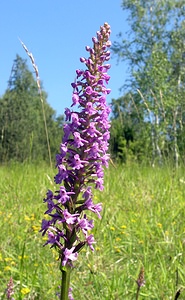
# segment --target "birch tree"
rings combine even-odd
[[[185,0],[162,0],[158,1],[154,0],[122,0],[122,8],[128,12],[128,20],[130,28],[126,39],[122,39],[122,34],[120,33],[119,40],[114,43],[112,49],[120,61],[127,61],[129,65],[130,77],[126,84],[123,85],[123,93],[138,93],[140,100],[137,104],[139,110],[143,110],[142,114],[144,123],[148,123],[150,129],[148,133],[150,137],[152,152],[151,162],[154,166],[156,162],[162,164],[165,158],[173,158],[176,166],[178,166],[183,143],[184,121],[184,99],[185,87],[184,83],[185,77]]]

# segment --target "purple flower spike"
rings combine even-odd
[[[12,297],[14,293],[14,285],[12,277],[10,277],[10,279],[7,285],[6,293],[7,299],[11,300],[15,300],[16,299]]]
[[[67,123],[63,125],[63,138],[60,147],[60,153],[56,155],[56,165],[58,172],[54,178],[56,184],[61,185],[55,193],[49,190],[44,201],[47,205],[47,211],[44,213],[49,215],[50,220],[43,220],[41,229],[42,235],[48,234],[48,239],[45,245],[49,244],[53,247],[57,247],[62,266],[72,266],[72,262],[76,260],[79,252],[84,245],[88,245],[93,252],[94,250],[93,245],[95,242],[93,234],[89,232],[94,228],[93,220],[89,220],[86,215],[88,211],[95,213],[101,219],[100,213],[102,209],[102,203],[94,204],[93,201],[92,187],[103,191],[104,185],[104,167],[108,167],[109,157],[108,150],[110,134],[109,130],[110,126],[109,118],[110,108],[106,102],[106,97],[111,91],[107,87],[110,77],[107,73],[111,65],[107,63],[110,57],[110,53],[109,48],[112,44],[109,40],[110,32],[110,26],[106,22],[97,33],[97,37],[92,37],[93,47],[86,46],[88,57],[81,57],[80,61],[84,64],[85,68],[76,70],[76,78],[71,85],[73,89],[72,93],[71,106],[65,109],[65,119]]]

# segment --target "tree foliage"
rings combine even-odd
[[[36,82],[25,61],[21,57],[17,55],[14,61],[10,78],[8,82],[8,87],[0,101],[0,153],[1,161],[8,161],[14,159],[19,161],[32,160],[44,160],[48,161],[48,153],[46,137],[43,118],[40,98]],[[43,92],[43,98],[46,117],[46,121],[49,134],[51,152],[53,157],[57,150],[57,148],[61,139],[61,132],[60,127],[61,119],[57,121],[54,111],[46,101],[47,96],[45,92]]]
[[[185,82],[185,0],[164,0],[160,1],[150,0],[123,0],[121,7],[129,13],[128,21],[130,25],[130,30],[128,33],[128,38],[114,43],[112,48],[114,52],[120,59],[129,62],[130,76],[129,80],[123,87],[126,96],[130,95],[129,105],[135,113],[140,112],[136,116],[138,124],[140,124],[138,131],[143,133],[136,135],[138,142],[146,146],[148,157],[153,165],[156,162],[162,164],[166,158],[173,158],[177,167],[179,162],[179,156],[184,160],[184,155],[182,150],[185,145],[184,138],[185,112],[184,108]],[[115,102],[113,101],[113,123],[119,118],[114,112]],[[124,100],[121,104],[119,99],[118,99],[120,110],[125,107]],[[130,119],[130,114],[125,114],[125,125]],[[150,140],[150,144],[148,141],[141,143],[141,140],[148,137]],[[135,120],[132,124],[134,129]]]

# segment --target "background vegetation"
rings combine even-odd
[[[137,287],[136,281],[142,265],[144,268],[146,285],[141,288],[140,299],[173,299],[178,289],[182,288],[180,299],[184,299],[185,265],[184,249],[185,245],[185,228],[184,224],[185,212],[184,206],[185,190],[185,178],[183,169],[141,167],[132,165],[132,168],[125,166],[110,167],[106,172],[104,193],[95,192],[95,201],[103,203],[103,216],[101,221],[95,217],[95,227],[94,232],[97,243],[95,247],[95,253],[85,249],[79,254],[79,258],[72,273],[71,285],[75,299],[135,299]],[[49,246],[43,247],[44,241],[38,231],[46,208],[42,201],[47,188],[55,189],[53,181],[54,172],[45,165],[24,165],[16,164],[10,168],[4,166],[0,168],[1,183],[0,181],[1,199],[0,221],[1,231],[0,266],[0,299],[6,299],[3,295],[11,275],[15,285],[15,299],[54,300],[59,289],[60,279],[59,263],[55,251],[50,250]]]
[[[0,158],[1,162],[6,162],[11,160],[23,162],[28,161],[33,161],[48,160],[48,151],[43,116],[40,95],[39,95],[36,81],[28,68],[26,61],[17,55],[13,63],[7,89],[0,101],[0,130],[1,134],[0,141]],[[63,116],[56,117],[55,111],[50,106],[47,102],[47,95],[43,90],[43,99],[50,145],[53,161],[62,138],[61,129],[63,120]]]
[[[126,0],[122,2],[122,8],[129,13],[128,21],[130,25],[130,30],[127,35],[129,39],[115,42],[113,46],[113,51],[120,59],[128,62],[130,77],[123,88],[123,95],[121,98],[112,100],[113,112],[112,140],[111,141],[112,151],[124,161],[130,158],[139,161],[148,161],[153,165],[158,164],[162,164],[166,161],[172,161],[177,165],[184,160],[185,132],[184,133],[185,111],[185,87],[184,83],[185,77],[185,41],[184,37],[185,29],[185,19],[184,0],[146,1]]]

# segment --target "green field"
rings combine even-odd
[[[144,267],[146,286],[141,287],[139,299],[175,299],[175,294],[180,287],[181,293],[178,299],[185,299],[185,259],[184,255],[185,241],[185,178],[184,169],[175,170],[165,167],[161,169],[131,165],[127,166],[122,165],[116,167],[110,166],[105,175],[105,191],[95,193],[95,202],[102,202],[104,207],[101,221],[94,214],[95,222],[94,234],[97,242],[94,254],[88,248],[82,249],[71,276],[71,285],[75,299],[105,299],[109,300],[136,299],[137,284],[136,280],[142,266]],[[14,299],[31,299],[52,300],[57,299],[56,294],[59,290],[61,276],[57,259],[57,254],[47,246],[43,247],[44,241],[39,232],[41,221],[46,207],[42,201],[48,188],[56,190],[53,180],[56,170],[43,165],[24,165],[15,164],[0,167],[0,222],[1,232],[0,255],[0,299],[6,299],[5,290],[11,276],[15,286]]]

